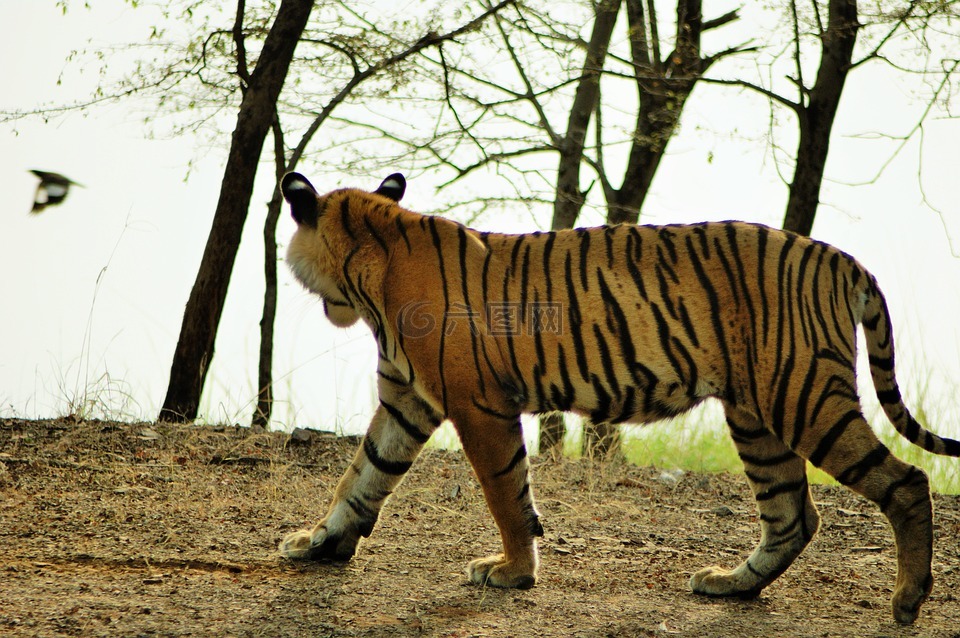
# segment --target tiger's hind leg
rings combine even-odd
[[[727,422],[739,454],[745,466],[745,473],[756,498],[761,527],[761,540],[748,558],[732,571],[713,566],[700,570],[691,577],[690,586],[695,593],[717,596],[753,597],[785,571],[811,540],[819,526],[819,515],[809,492],[806,474],[805,461],[790,450],[757,419],[726,405]]]
[[[830,474],[842,484],[877,504],[892,526],[897,548],[898,572],[892,601],[893,615],[899,623],[910,624],[916,619],[919,609],[930,593],[933,582],[932,572],[933,514],[928,478],[923,471],[896,458],[879,440],[860,412],[859,402],[851,400],[825,412],[819,422],[829,426],[818,426],[814,437],[807,431],[796,448],[815,465]]]

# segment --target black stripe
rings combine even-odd
[[[920,433],[923,429],[916,420],[916,419],[910,416],[908,422],[907,427],[904,433],[905,438],[912,443],[916,442],[920,435]]]
[[[409,421],[399,409],[381,399],[380,403],[388,413],[406,433],[418,443],[423,444],[429,440],[430,435],[423,432],[413,423]]]
[[[744,469],[744,474],[749,480],[751,482],[758,485],[766,485],[772,483],[776,481],[776,477],[765,477],[755,473],[750,472],[748,469]]]
[[[525,445],[521,444],[514,456],[506,466],[501,470],[493,474],[493,478],[499,478],[513,471],[527,456],[527,451]]]
[[[884,371],[888,372],[894,369],[894,361],[893,357],[881,357],[870,355],[868,358],[870,365]]]
[[[609,394],[604,387],[598,375],[592,373],[591,378],[592,385],[597,402],[597,407],[590,412],[590,419],[595,423],[605,422],[610,418],[611,398]]]
[[[768,239],[769,231],[767,227],[762,226],[758,228],[757,263],[758,287],[760,294],[760,307],[762,311],[762,320],[761,324],[763,340],[763,346],[767,345],[768,326],[769,322],[769,305],[767,300],[765,271],[766,263],[766,248]]]
[[[511,276],[504,277],[500,307],[506,312],[509,323],[505,332],[501,333],[505,338],[509,356],[509,360],[514,376],[513,378],[520,384],[520,392],[525,398],[527,395],[527,387],[524,374],[520,371],[514,341],[514,337],[518,329],[522,323],[522,317],[516,318],[508,311],[516,305],[510,303],[509,291],[509,287]],[[518,239],[515,247],[519,245],[522,240]],[[515,318],[517,320],[516,324],[512,323]],[[521,307],[520,312],[524,312]]]
[[[660,297],[664,304],[669,314],[675,319],[679,319],[671,298],[670,290],[662,269],[660,263],[654,264],[654,271],[659,287]]]
[[[517,414],[512,414],[502,413],[480,403],[474,398],[472,402],[474,406],[483,413],[505,421],[513,421],[517,419]]]
[[[820,275],[826,248],[824,244],[816,243],[818,250],[816,265],[812,276],[811,297],[813,307],[812,311],[815,318],[826,341],[830,342],[829,330],[824,315],[824,310],[821,302],[820,281]]]
[[[670,336],[669,327],[663,314],[656,303],[650,303],[649,306],[653,314],[655,322],[657,326],[657,334],[660,341],[661,350],[670,363],[674,371],[675,376],[682,381],[684,381],[683,371],[678,360],[672,350]]]
[[[898,387],[895,387],[889,390],[881,391],[877,391],[876,394],[878,399],[881,404],[888,405],[899,404],[902,399],[901,394]]]
[[[756,456],[742,452],[739,455],[744,464],[749,464],[758,467],[772,467],[795,459],[796,455],[790,450],[775,456]]]
[[[782,439],[784,434],[786,415],[785,410],[787,394],[789,390],[795,361],[794,350],[794,341],[792,337],[792,318],[790,304],[791,294],[778,294],[777,340],[775,348],[777,359],[775,363],[777,390],[772,417],[773,421],[772,426],[777,437]],[[789,337],[789,350],[784,343],[784,315],[788,313],[791,326]],[[794,424],[794,437],[798,434],[796,424],[801,416],[797,414]],[[783,308],[783,297],[787,297],[787,309]],[[792,269],[788,268],[787,273],[788,281],[791,277]],[[785,290],[789,290],[789,282]]]
[[[819,359],[814,357],[809,366],[806,374],[801,386],[800,394],[797,400],[794,412],[793,429],[792,437],[789,446],[792,449],[796,449],[805,430],[813,425],[807,414],[809,401],[815,385],[815,381],[818,370],[818,365]],[[785,414],[782,413],[783,406],[780,405],[781,413],[780,418],[785,418]],[[778,396],[778,401],[783,397]],[[792,358],[788,363],[792,363]]]
[[[823,437],[812,454],[808,459],[815,466],[820,467],[823,462],[832,449],[834,445],[850,424],[863,417],[858,410],[850,410],[841,417],[830,429]]]
[[[785,356],[789,364],[793,357],[793,346],[792,331],[785,335],[787,320],[792,321],[791,307],[793,298],[792,281],[792,265],[787,263],[790,250],[797,237],[791,234],[786,236],[786,240],[782,246],[777,261],[776,281],[778,288],[776,317],[776,340],[774,346],[775,359],[774,366],[776,373],[774,379],[777,379],[782,370],[783,361]],[[785,340],[790,340],[791,349],[789,353],[785,350]],[[778,428],[777,435],[782,434],[783,423],[773,425]],[[784,375],[778,378],[782,387],[784,381]]]
[[[890,454],[889,450],[881,444],[876,447],[862,459],[837,476],[837,481],[844,485],[852,485],[861,481],[866,474],[872,469],[883,463]]]
[[[350,497],[345,500],[352,510],[363,520],[376,519],[377,515],[377,512],[371,508],[360,502],[358,498],[354,497]]]
[[[550,263],[550,258],[556,237],[556,233],[550,230],[547,235],[543,248],[543,278],[546,288],[546,303],[552,302],[552,281]]]
[[[493,252],[487,243],[486,250],[487,250],[481,273],[481,292],[482,300],[486,307],[490,302],[488,291],[488,278],[491,260],[492,260]]]
[[[367,229],[373,238],[386,254],[388,250],[385,240],[383,238],[370,222],[368,217],[364,217],[364,224]]]
[[[531,247],[529,243],[525,247],[521,263],[520,274],[520,323],[522,324],[530,319],[527,315],[527,298],[529,286],[529,260]]]
[[[673,238],[675,234],[671,228],[666,226],[658,228],[658,237],[660,244],[667,249],[671,261],[675,264],[678,260],[678,255],[675,247],[673,243]],[[697,227],[693,230],[696,231]]]
[[[469,325],[472,352],[474,361],[474,369],[479,372],[481,368],[477,346],[477,336],[479,332],[475,323],[475,316],[468,292],[467,253],[467,237],[465,227],[458,224],[457,229],[459,256],[459,264],[461,284],[461,291]],[[479,373],[475,375],[481,395],[486,395],[484,375]]]
[[[382,473],[398,476],[405,474],[412,466],[412,462],[402,461],[388,461],[380,456],[375,444],[369,436],[364,436],[363,448],[366,455],[371,464]]]
[[[580,248],[579,257],[581,285],[585,293],[589,290],[588,286],[587,275],[588,254],[591,241],[591,236],[590,232],[586,230],[578,229],[578,233],[580,238]]]
[[[640,232],[636,227],[631,227],[627,239],[627,249],[628,255],[626,261],[627,269],[642,300],[647,301],[648,297],[642,273],[637,265],[640,261],[641,257],[641,244],[642,242]]]
[[[683,326],[688,338],[693,346],[696,348],[700,347],[699,341],[697,337],[695,328],[690,317],[687,309],[682,297],[678,297],[678,309],[681,323]]]
[[[884,494],[876,501],[883,513],[890,505],[894,493],[902,487],[922,482],[929,483],[924,473],[914,466],[910,466],[906,474],[900,479],[890,484]]]
[[[614,266],[613,236],[616,231],[617,226],[604,226],[604,237],[607,255],[607,270],[613,270]]]
[[[806,272],[814,247],[812,243],[802,249],[802,253],[799,265],[797,271],[797,294],[798,304],[802,305],[807,297],[804,293],[805,289],[805,279]],[[810,347],[812,336],[812,325],[808,331],[806,322],[803,319],[803,315],[802,308],[798,308],[800,319],[801,332],[806,346]]]
[[[720,261],[728,282],[729,288],[733,296],[735,307],[739,310],[741,304],[739,286],[737,280],[721,243],[719,237],[714,237],[714,245],[716,249],[716,253]]]
[[[575,389],[570,378],[569,371],[567,365],[565,352],[562,344],[557,343],[557,348],[558,352],[556,361],[558,365],[558,373],[563,389],[561,395],[559,389],[555,386],[551,386],[551,397],[557,408],[563,411],[568,411],[573,405],[575,398]]]
[[[526,236],[521,234],[522,235],[516,235],[511,237],[514,243],[511,251],[510,260],[510,275],[514,277],[517,269],[516,262],[522,245]]]
[[[727,414],[726,422],[733,438],[742,442],[747,442],[763,438],[768,432],[764,429],[762,427],[758,429],[748,429],[734,422],[731,417]]]
[[[659,267],[668,274],[673,283],[679,283],[679,279],[676,272],[671,265],[670,261],[676,264],[676,258],[675,249],[672,253],[673,257],[669,261],[664,252],[664,248],[662,244],[658,244],[656,248],[658,259],[657,263],[654,263],[655,267]]]
[[[405,379],[393,376],[378,369],[377,373],[379,377],[396,385],[407,387],[411,383]]]
[[[407,234],[406,228],[399,215],[395,216],[395,224],[398,230],[408,249],[408,253],[411,253],[412,251],[411,243]]]
[[[723,327],[723,315],[718,296],[704,268],[700,258],[694,248],[692,239],[688,236],[686,241],[690,260],[701,286],[708,298],[711,310],[711,319],[717,339],[717,344],[720,348],[725,368],[725,376],[723,380],[723,398],[730,398],[732,370],[732,365],[726,337]]]
[[[567,290],[568,322],[571,332],[571,338],[574,348],[578,369],[584,381],[588,381],[589,377],[587,368],[586,353],[581,327],[582,319],[577,299],[579,294],[575,287],[572,274],[571,253],[567,252],[564,263],[564,276]]]
[[[356,237],[350,224],[349,215],[349,198],[345,195],[341,201],[340,214],[341,212],[341,221],[344,231],[351,240],[355,240]]]
[[[780,483],[762,492],[758,493],[755,497],[757,501],[764,501],[772,499],[783,494],[794,493],[802,489],[806,486],[806,478],[800,480],[791,482]]]
[[[444,311],[441,329],[439,337],[439,348],[437,364],[441,389],[442,404],[444,413],[448,412],[446,380],[444,374],[444,354],[447,322],[450,308],[449,297],[443,250],[436,226],[436,217],[429,217],[427,221],[437,255],[444,301]]]
[[[876,330],[880,319],[882,317],[882,313],[878,313],[873,317],[869,319],[864,318],[861,323],[865,329],[872,332]]]
[[[608,385],[618,400],[621,396],[621,392],[619,383],[617,379],[609,347],[601,329],[597,324],[593,324],[593,329],[604,375]]]
[[[544,387],[543,378],[546,373],[548,362],[546,358],[543,343],[542,330],[536,324],[538,320],[532,311],[529,318],[530,322],[527,329],[527,334],[533,333],[536,362],[533,367],[532,373],[538,409],[536,411],[541,412],[548,410],[546,404],[547,394]],[[533,307],[536,308],[539,303],[539,292],[534,288],[533,299]]]
[[[623,402],[619,414],[609,420],[611,424],[623,423],[629,421],[633,417],[636,412],[636,392],[634,386],[628,385],[625,389]]]
[[[733,259],[737,274],[736,278],[739,284],[743,296],[749,319],[749,323],[752,336],[751,345],[757,343],[757,335],[756,314],[753,301],[751,294],[751,285],[748,284],[738,242],[737,227],[736,223],[728,223],[724,225],[724,229],[727,239],[727,248]]]
[[[696,363],[688,350],[679,339],[675,337],[671,337],[672,348],[676,350],[687,363],[689,374],[688,378],[685,383],[687,387],[687,396],[692,399],[696,398],[696,390],[698,383],[698,371]]]

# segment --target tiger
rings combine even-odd
[[[854,258],[829,244],[767,226],[736,221],[665,225],[617,225],[514,234],[478,231],[439,216],[418,214],[399,205],[407,185],[402,173],[390,174],[374,192],[345,188],[321,195],[303,175],[291,171],[279,184],[297,226],[285,257],[296,280],[321,299],[328,320],[341,328],[363,321],[376,339],[378,404],[357,452],[337,485],[327,513],[314,527],[286,535],[278,547],[283,558],[346,561],[372,532],[383,507],[439,424],[452,421],[500,533],[503,552],[471,561],[465,570],[471,583],[523,590],[536,585],[539,565],[537,539],[545,535],[533,493],[520,415],[559,411],[579,413],[598,423],[646,423],[679,415],[709,398],[718,399],[756,501],[761,537],[754,551],[733,570],[711,565],[691,575],[689,589],[708,596],[755,597],[790,566],[818,531],[820,518],[808,486],[806,460],[879,506],[891,525],[897,548],[897,576],[892,598],[893,617],[900,623],[912,624],[932,589],[933,514],[928,478],[922,470],[898,459],[878,439],[863,416],[856,383],[857,326],[863,327],[871,377],[882,409],[903,438],[931,453],[960,457],[960,442],[933,434],[920,425],[903,403],[895,376],[892,318],[875,278]]]

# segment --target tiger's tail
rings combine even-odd
[[[913,444],[935,454],[960,458],[960,441],[936,435],[923,427],[911,414],[903,402],[895,375],[893,329],[886,301],[872,276],[868,274],[866,278],[867,288],[863,293],[866,298],[861,323],[865,333],[870,370],[877,397],[886,415],[900,435]]]

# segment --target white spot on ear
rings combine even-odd
[[[294,179],[286,184],[286,190],[312,190],[310,186],[305,181]]]
[[[386,179],[381,185],[380,189],[398,189],[402,187],[398,180],[394,179]]]

